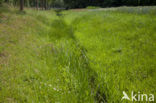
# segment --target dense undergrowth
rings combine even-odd
[[[0,12],[0,88],[0,103],[14,103],[18,102],[25,103],[96,103],[102,102],[115,103],[128,102],[126,101],[121,101],[122,91],[126,91],[129,95],[132,91],[136,92],[149,93],[155,93],[156,79],[155,63],[154,61],[156,58],[154,53],[156,49],[155,45],[156,35],[156,16],[152,13],[141,13],[141,15],[135,11],[129,12],[118,10],[96,10],[70,11],[64,11],[58,14],[51,10],[49,11],[37,11],[28,9],[23,13],[16,12],[16,9],[8,9],[9,12]]]

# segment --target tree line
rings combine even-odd
[[[34,7],[38,9],[46,9],[55,8],[53,7],[58,8],[58,7],[60,8],[64,8],[68,9],[73,8],[84,8],[88,6],[94,6],[105,7],[109,7],[126,6],[139,6],[152,5],[156,5],[156,0],[0,0],[0,4],[5,3],[7,3],[15,6],[19,6],[21,11],[25,7]]]
[[[72,8],[84,8],[88,6],[93,6],[106,7],[110,7],[125,6],[139,6],[152,5],[156,5],[156,0],[64,0],[64,4],[65,3],[67,7]]]
[[[17,6],[19,6],[20,10],[23,10],[25,6],[26,7],[32,7],[38,9],[44,10],[56,7],[56,8],[60,7],[58,8],[63,7],[65,7],[64,2],[64,0],[0,0],[0,5],[4,3],[6,3],[10,5]]]

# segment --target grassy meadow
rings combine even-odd
[[[52,10],[43,11],[39,11],[27,8],[24,12],[19,12],[16,8],[3,6],[5,7],[0,7],[0,103],[126,103],[132,103],[126,100],[120,101],[123,95],[122,92],[125,91],[130,95],[131,91],[149,94],[151,93],[156,95],[156,57],[155,53],[156,49],[156,7],[124,7],[103,9],[99,8],[95,9],[80,9],[64,11],[60,12]]]

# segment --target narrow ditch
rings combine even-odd
[[[59,39],[58,40],[61,38],[69,39],[69,38],[73,40],[74,45],[76,45],[76,49],[79,50],[80,50],[80,54],[79,57],[71,57],[70,61],[67,61],[73,64],[71,65],[75,65],[70,67],[71,68],[75,67],[74,66],[79,64],[80,61],[81,63],[82,64],[80,68],[75,68],[79,70],[75,70],[77,71],[76,73],[74,69],[69,71],[71,72],[71,73],[75,75],[79,75],[79,74],[83,75],[83,78],[82,78],[78,78],[78,79],[83,81],[80,83],[87,82],[88,82],[88,86],[91,88],[91,92],[89,93],[93,93],[94,97],[94,100],[98,103],[107,103],[107,99],[105,94],[104,92],[100,90],[100,85],[99,87],[98,82],[97,80],[98,76],[96,72],[90,67],[90,61],[86,54],[87,54],[87,50],[81,45],[79,44],[78,39],[77,41],[74,35],[74,30],[71,24],[69,25],[68,26],[63,18],[63,13],[62,15],[61,10],[57,10],[56,13],[59,18],[58,20],[54,20],[52,23],[52,32],[51,30],[50,34],[54,34],[55,35],[55,39]],[[80,60],[75,63],[73,59],[78,60],[76,59]],[[85,78],[86,78],[87,81],[85,81],[82,79]],[[56,34],[56,31],[59,31],[59,33],[57,32]],[[72,53],[75,55],[77,54]],[[57,56],[60,54],[56,55]],[[83,88],[83,83],[82,86]],[[62,52],[61,54],[63,54]],[[59,52],[59,49],[58,50]]]

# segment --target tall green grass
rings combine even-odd
[[[66,24],[63,20],[59,19],[53,11],[49,11],[48,13],[29,10],[27,10],[25,15],[4,13],[3,16],[11,16],[7,19],[6,28],[4,23],[2,23],[1,29],[0,33],[3,38],[0,43],[4,49],[1,50],[1,54],[5,54],[7,52],[6,56],[1,57],[0,59],[5,62],[1,64],[2,69],[0,71],[1,75],[0,86],[0,102],[29,102],[27,103],[36,102],[34,103],[41,102],[45,103],[56,102],[62,102],[66,103],[73,102],[73,103],[80,102],[86,102],[90,103],[94,101],[94,96],[91,92],[90,80],[94,77],[94,72],[90,70],[87,59],[85,56],[85,52],[81,46],[74,40],[73,34],[73,30],[71,26]],[[3,58],[8,60],[9,61],[4,61]],[[2,33],[6,30],[6,34]],[[15,28],[12,27],[16,24]]]
[[[155,93],[156,76],[155,75],[156,71],[155,70],[155,62],[153,62],[156,58],[154,54],[155,48],[156,33],[155,26],[156,18],[153,14],[149,14],[151,8],[140,8],[145,9],[149,12],[146,12],[144,16],[139,13],[144,14],[142,10],[139,12],[134,8],[129,8],[129,10],[136,10],[131,13],[121,8],[125,12],[121,12],[121,10],[106,11],[88,12],[84,12],[85,16],[79,17],[80,13],[70,13],[69,16],[77,15],[77,18],[73,19],[71,22],[76,29],[75,34],[76,38],[78,39],[80,43],[87,51],[87,56],[89,59],[90,66],[95,70],[98,76],[96,79],[98,79],[97,85],[100,85],[100,91],[106,95],[106,99],[108,103],[117,102],[122,102],[121,99],[122,95],[122,91],[125,91],[130,94],[132,91],[150,94],[151,93]],[[66,19],[68,21],[68,15]],[[152,8],[154,11],[156,9]]]
[[[156,23],[155,25],[156,18],[154,14],[150,13],[131,13],[126,11],[115,9],[115,10],[79,11],[64,11],[58,15],[53,10],[45,11],[37,11],[29,9],[22,15],[15,12],[10,13],[8,12],[3,12],[2,21],[0,24],[0,102],[5,103],[17,103],[15,102],[26,103],[98,103],[102,102],[106,103],[114,103],[128,102],[126,101],[121,101],[122,95],[122,91],[126,91],[129,95],[131,91],[145,93],[155,93],[156,77],[155,64],[154,60],[156,59],[154,53],[156,49],[155,47],[156,33]]]

